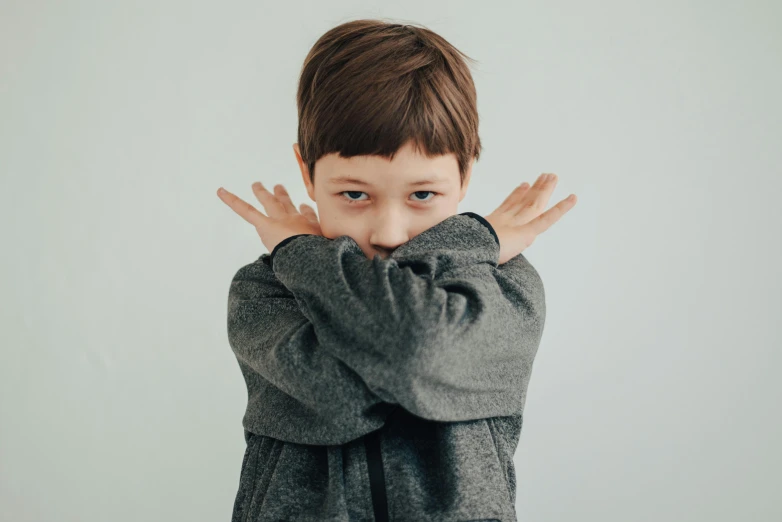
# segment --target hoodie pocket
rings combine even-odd
[[[235,498],[231,522],[242,522],[247,518],[246,515],[250,497],[252,496],[254,485],[252,481],[248,479],[248,462],[253,455],[254,451],[253,444],[252,445],[254,433],[244,430],[244,436],[246,445],[240,471],[238,490]]]
[[[505,451],[503,450],[504,446],[501,441],[502,436],[495,424],[494,418],[485,418],[486,422],[490,431],[495,452],[500,467],[502,471],[502,475],[503,483],[505,484],[508,502],[512,504],[515,496],[511,494],[509,478],[508,477],[508,464],[507,459],[513,457],[507,455]]]

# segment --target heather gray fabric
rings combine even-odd
[[[482,519],[515,520],[515,477],[512,458],[519,438],[527,387],[545,319],[544,289],[538,273],[521,253],[498,267],[499,245],[491,224],[475,213],[462,213],[446,219],[397,248],[389,258],[368,259],[349,235],[333,239],[304,234],[290,238],[236,273],[229,291],[228,336],[248,388],[248,405],[243,421],[248,443],[234,514],[252,520],[279,520],[311,513],[313,520],[373,520],[363,436],[380,428],[390,520],[473,520]]]
[[[515,510],[516,481],[512,458],[518,443],[523,416],[499,417],[453,423],[446,423],[418,418],[401,408],[395,408],[382,429],[382,457],[387,489],[389,521],[440,522],[492,520],[506,522],[518,520]],[[367,454],[361,437],[341,445],[301,445],[245,431],[247,445],[241,469],[239,486],[231,522],[296,520],[340,522],[374,520],[368,475]]]

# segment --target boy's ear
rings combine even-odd
[[[309,170],[306,164],[303,160],[300,153],[300,149],[298,143],[294,143],[293,146],[295,156],[301,172],[303,182],[309,196],[312,201],[316,201],[314,195],[314,185],[310,179]]]
[[[471,159],[468,167],[465,173],[464,179],[462,183],[459,200],[460,203],[462,201],[466,194],[469,183],[471,177],[472,169],[474,163],[474,159],[475,158]]]

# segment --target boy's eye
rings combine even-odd
[[[346,194],[350,196],[345,196],[349,203],[355,203],[353,202],[363,201],[356,199],[352,199],[353,196],[358,195],[365,194],[365,193],[358,191],[343,191],[345,192],[341,192],[341,194]]]
[[[339,194],[348,196],[344,196],[348,203],[353,204],[362,201],[366,201],[366,199],[353,199],[353,197],[360,197],[361,194],[367,194],[360,191],[344,191]],[[413,196],[417,196],[429,194],[434,195],[430,198],[426,199],[418,199],[418,197],[415,198],[415,201],[427,203],[433,200],[439,193],[432,191],[417,191],[412,193]]]

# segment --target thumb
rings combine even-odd
[[[317,224],[318,220],[317,214],[313,208],[306,204],[302,203],[300,206],[300,210],[301,214],[305,217],[311,222]]]

